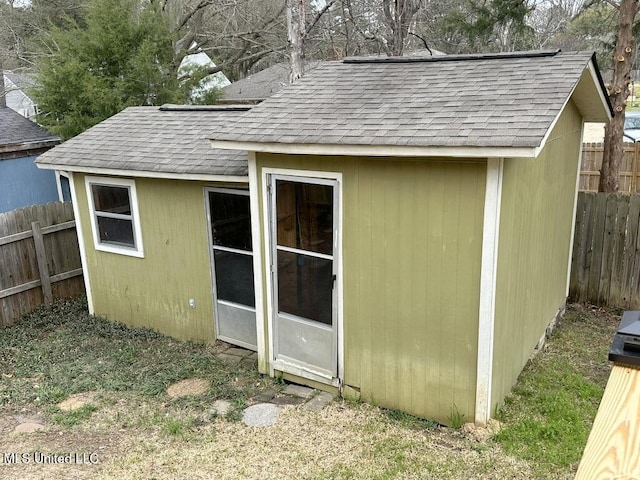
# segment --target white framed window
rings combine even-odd
[[[94,243],[96,250],[144,258],[138,209],[138,204],[135,184],[134,180],[87,176],[85,179],[85,183],[89,206]]]

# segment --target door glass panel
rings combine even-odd
[[[253,278],[253,257],[250,255],[219,250],[214,250],[215,273],[218,299],[232,302],[252,307],[255,307],[254,283]]]
[[[231,194],[216,192],[210,192],[209,196],[212,228],[212,236],[214,245],[238,249],[248,251],[252,251],[251,236],[250,205],[249,195]]]
[[[332,326],[332,291],[333,283],[332,260],[303,255],[285,251],[278,251],[278,303],[279,311],[324,323]]]
[[[276,180],[277,215],[277,245],[330,255],[333,253],[333,187],[329,185],[310,184]]]

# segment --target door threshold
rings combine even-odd
[[[308,367],[297,362],[289,361],[287,357],[281,356],[273,362],[273,369],[281,372],[286,373],[322,384],[332,386],[338,388],[340,384],[339,379],[332,376],[330,372],[317,369],[310,366]]]
[[[315,381],[311,379],[306,378],[285,372],[275,370],[275,375],[289,383],[291,383],[306,386],[318,390],[330,393],[334,395],[340,395],[340,390],[338,386],[331,385],[324,383]]]

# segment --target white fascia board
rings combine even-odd
[[[561,108],[546,132],[539,146],[534,149],[535,153],[534,157],[537,157],[545,146],[548,139],[551,133],[565,109],[569,101],[572,99],[577,88],[580,83],[580,79],[574,86],[571,92],[567,97]],[[599,85],[598,77],[592,60],[590,60],[586,69],[595,85]],[[596,89],[603,104],[609,120],[611,119],[611,113],[609,110],[607,100],[602,89],[598,87]]]
[[[85,238],[84,237],[82,223],[82,219],[79,208],[79,199],[74,176],[71,172],[69,175],[69,179],[72,203],[76,225],[76,230],[80,253],[83,276],[87,300],[88,310],[91,315],[95,314],[88,264],[87,259]],[[84,201],[86,197],[82,199]]]
[[[269,270],[265,265],[265,270],[263,270],[263,247],[268,257],[266,247],[262,244],[259,197],[260,193],[259,188],[258,175],[255,154],[249,151],[248,157],[249,191],[253,255],[254,284],[257,340],[258,368],[260,373],[265,374],[269,374],[269,359],[267,355],[267,346],[265,340],[265,303],[263,283],[263,272],[269,275]]]
[[[365,156],[392,157],[442,157],[465,158],[480,158],[484,159],[493,157],[508,158],[532,158],[536,156],[536,147],[439,147],[417,146],[371,145],[325,144],[270,143],[211,140],[212,148],[270,153],[316,155]]]
[[[163,179],[183,180],[220,182],[241,183],[247,184],[249,181],[249,176],[216,175],[204,174],[188,174],[145,171],[100,168],[49,164],[37,164],[38,168],[54,170],[64,170],[70,172],[76,172],[86,174],[110,176]]]
[[[499,232],[504,158],[489,158],[487,162],[487,173],[484,212],[481,269],[480,297],[479,306],[477,364],[475,419],[476,424],[486,424],[491,417],[491,399],[495,326],[495,311]]]
[[[605,105],[605,109],[607,113],[608,119],[611,120],[612,118],[612,113],[608,107],[609,103],[605,92],[601,88],[597,88],[601,102]],[[591,76],[594,83],[599,86],[600,84],[593,60],[590,60],[588,66],[588,70]]]

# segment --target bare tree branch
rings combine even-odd
[[[422,41],[424,45],[424,47],[428,50],[429,54],[433,56],[433,53],[427,42],[425,38],[411,31],[409,31],[408,34],[416,37]]]
[[[334,4],[337,0],[331,0],[326,2],[325,6],[318,12],[311,23],[306,29],[303,36],[303,39],[307,37],[307,36],[315,26],[321,18]]]

